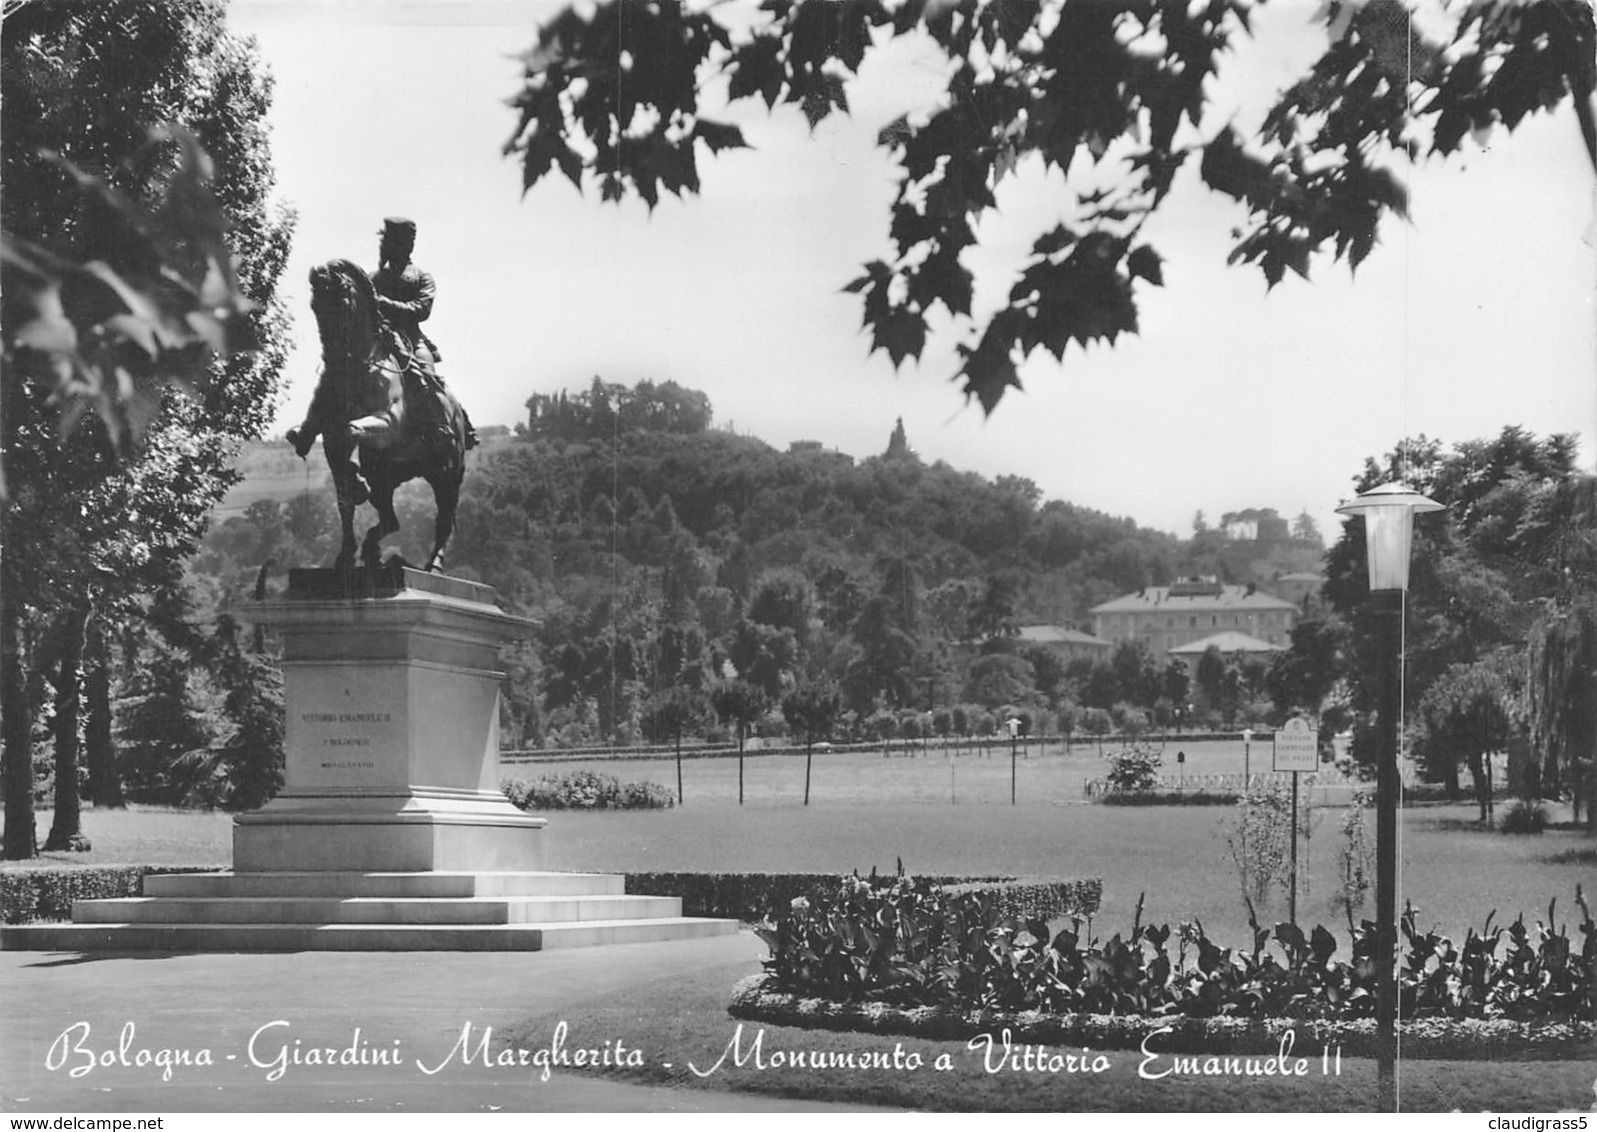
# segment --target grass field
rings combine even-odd
[[[1071,753],[1036,751],[1016,765],[1018,805],[1009,805],[1009,754],[911,757],[861,753],[816,755],[810,807],[802,806],[803,757],[750,757],[745,766],[746,805],[738,806],[735,759],[689,759],[682,764],[686,805],[667,811],[552,813],[544,838],[546,868],[600,871],[892,871],[900,858],[910,872],[1102,877],[1105,903],[1092,927],[1101,938],[1126,929],[1142,893],[1149,921],[1202,920],[1212,937],[1234,945],[1246,941],[1246,913],[1220,831],[1233,807],[1110,807],[1082,801],[1082,784],[1104,770],[1095,747],[1078,745]],[[903,1039],[930,1063],[946,1052],[954,1072],[832,1071],[773,1072],[729,1067],[703,1080],[688,1073],[673,1051],[711,1065],[735,1032],[724,1008],[734,980],[749,971],[711,968],[566,1019],[574,1033],[625,1033],[661,1083],[941,1110],[992,1111],[1352,1111],[1373,1105],[1372,1063],[1349,1059],[1340,1077],[1147,1081],[1137,1076],[1138,1053],[1114,1050],[1108,1071],[1093,1075],[990,1073],[964,1044]],[[1500,920],[1522,911],[1534,921],[1556,896],[1560,921],[1570,918],[1576,885],[1594,876],[1593,841],[1571,828],[1520,838],[1479,828],[1472,804],[1410,807],[1403,812],[1401,894],[1420,908],[1419,922],[1459,937],[1495,909]],[[1588,1104],[1592,1069],[1587,1062],[1404,1062],[1404,1109],[1545,1111]],[[231,855],[231,817],[217,813],[135,809],[84,812],[91,853],[46,855],[47,863],[227,864]],[[1337,870],[1341,807],[1326,806],[1308,843],[1299,919],[1333,926],[1346,947],[1341,915],[1329,905]],[[765,1026],[765,1049],[873,1052],[893,1048],[896,1039]],[[677,785],[672,759],[517,766],[506,771],[523,778],[585,766],[626,779]],[[1195,775],[1241,773],[1241,744],[1191,747],[1185,770]],[[1285,917],[1284,896],[1259,910],[1266,922]]]
[[[802,806],[804,759],[800,756],[751,756],[745,762],[746,805],[738,807],[736,759],[684,759],[684,806],[662,812],[554,812],[544,836],[547,868],[582,870],[891,872],[901,858],[909,872],[1102,877],[1105,885],[1103,910],[1094,926],[1101,935],[1124,929],[1144,892],[1147,917],[1160,922],[1199,918],[1222,941],[1245,939],[1246,913],[1221,830],[1235,816],[1233,807],[1109,807],[1082,801],[1082,783],[1103,773],[1096,747],[1078,743],[1069,755],[1056,748],[1017,761],[1017,805],[1011,807],[1009,752],[954,757],[835,753],[815,756],[810,806]],[[1499,920],[1523,912],[1533,920],[1557,897],[1560,919],[1573,910],[1574,886],[1594,876],[1593,842],[1575,830],[1557,829],[1529,838],[1479,829],[1472,804],[1409,807],[1402,815],[1400,898],[1414,902],[1422,926],[1437,926],[1457,938],[1496,909]],[[231,818],[225,814],[135,809],[84,813],[84,827],[95,848],[87,854],[50,854],[44,859],[61,863],[227,864],[231,856]],[[1322,807],[1300,863],[1299,919],[1335,927],[1345,922],[1330,902],[1339,878],[1342,806]],[[650,780],[675,788],[675,762],[668,758],[510,767],[506,772],[524,778],[589,766],[627,781]],[[1186,768],[1194,775],[1241,773],[1241,743],[1191,745]],[[1286,918],[1284,893],[1259,908],[1263,921]],[[1269,762],[1254,746],[1255,770]],[[49,814],[40,814],[39,831],[48,831]]]
[[[1007,743],[981,750],[909,746],[895,740],[890,757],[877,752],[815,753],[813,760],[810,802],[846,805],[892,803],[937,804],[1008,803],[1011,796],[1011,756]],[[1084,800],[1084,784],[1105,775],[1109,765],[1095,743],[1077,741],[1067,750],[1060,742],[1020,744],[1014,768],[1015,795],[1020,802],[1073,804]],[[1172,783],[1187,779],[1195,786],[1208,776],[1268,772],[1270,755],[1268,745],[1254,742],[1249,753],[1240,741],[1186,742],[1173,738],[1163,742],[1164,777]],[[676,790],[676,761],[668,755],[647,758],[553,759],[505,766],[506,776],[533,778],[581,769],[595,770],[628,781],[652,781]],[[744,759],[744,794],[746,802],[801,802],[804,794],[805,759],[801,754],[759,755]],[[682,759],[683,794],[688,802],[737,802],[738,770],[736,756]],[[1186,754],[1185,763],[1177,763],[1178,751]]]

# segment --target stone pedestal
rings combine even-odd
[[[284,597],[254,605],[245,616],[274,630],[283,641],[286,719],[284,788],[268,806],[235,819],[233,868],[240,872],[339,870],[349,871],[535,870],[540,867],[539,832],[546,822],[517,810],[498,788],[499,647],[532,634],[532,622],[499,611],[487,586],[406,569],[373,573],[293,570]]]
[[[545,820],[518,811],[498,789],[499,646],[530,635],[533,624],[498,610],[489,587],[409,570],[292,572],[285,596],[252,606],[246,616],[276,630],[284,642],[286,786],[268,806],[234,820],[234,872],[149,875],[142,896],[77,902],[71,924],[28,924],[0,929],[0,950],[247,951],[360,950],[527,950],[698,937],[736,932],[736,921],[683,916],[680,898],[627,895],[622,876],[540,871],[540,837]]]

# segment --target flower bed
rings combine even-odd
[[[733,1017],[765,1024],[966,1042],[986,1034],[996,1040],[1006,1033],[1014,1045],[1144,1050],[1149,1054],[1189,1054],[1215,1056],[1280,1054],[1284,1039],[1295,1056],[1317,1057],[1328,1050],[1346,1057],[1374,1057],[1377,1053],[1375,1020],[1367,1018],[1349,1020],[1080,1014],[1027,1011],[967,1010],[952,1006],[901,1007],[879,1002],[845,1003],[781,992],[770,974],[758,974],[737,983],[728,1010]],[[1400,1022],[1401,1055],[1408,1058],[1472,1060],[1576,1059],[1597,1056],[1597,1025],[1589,1021],[1536,1022],[1432,1018]]]
[[[654,782],[620,782],[616,777],[585,770],[579,770],[556,776],[544,776],[534,780],[507,779],[501,783],[501,789],[513,804],[525,811],[617,809],[624,810],[672,808],[676,801],[669,789]]]
[[[759,930],[772,949],[757,996],[780,994],[789,1012],[808,999],[823,1002],[809,1016],[858,1019],[861,1013],[958,1021],[968,1034],[971,1019],[1037,1013],[1057,1020],[1039,1024],[1137,1045],[1155,1022],[1209,1050],[1232,1033],[1249,1045],[1264,1041],[1283,1026],[1322,1026],[1340,1043],[1359,1043],[1375,1012],[1374,926],[1367,922],[1352,932],[1350,961],[1337,960],[1337,939],[1322,926],[1306,934],[1293,924],[1254,929],[1251,949],[1220,948],[1197,924],[1143,925],[1140,906],[1129,936],[1083,942],[1073,926],[1052,934],[1046,920],[1005,917],[978,894],[952,893],[925,879],[898,878],[885,886],[847,878],[831,893],[798,900]],[[1416,929],[1412,913],[1405,914],[1399,983],[1400,1015],[1430,1048],[1454,1050],[1465,1035],[1522,1049],[1543,1043],[1561,1050],[1591,1042],[1597,960],[1597,927],[1578,887],[1583,946],[1573,946],[1567,927],[1555,928],[1551,905],[1546,922],[1471,929],[1462,945]]]

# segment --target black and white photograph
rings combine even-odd
[[[738,1113],[1388,1113],[1499,1130],[1584,1129],[1597,1107],[1597,114],[1597,18],[1586,0],[7,0],[0,17],[0,1100],[11,1127],[140,1132],[298,1112],[384,1126],[409,1114]]]

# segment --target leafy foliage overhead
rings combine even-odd
[[[945,56],[946,85],[928,114],[901,117],[880,130],[878,141],[900,173],[889,228],[895,256],[870,262],[845,289],[861,296],[864,325],[895,365],[922,355],[935,306],[966,328],[957,380],[990,412],[1018,379],[1018,364],[1040,348],[1061,361],[1069,343],[1108,342],[1138,329],[1137,286],[1163,284],[1163,257],[1142,232],[1195,154],[1204,184],[1245,204],[1249,219],[1234,231],[1230,261],[1257,265],[1272,288],[1290,271],[1307,278],[1314,253],[1326,251],[1356,268],[1371,252],[1384,214],[1406,215],[1407,195],[1395,169],[1403,154],[1452,154],[1471,131],[1518,126],[1527,115],[1573,98],[1587,150],[1597,164],[1592,108],[1597,40],[1590,6],[1577,0],[1466,4],[1444,41],[1421,29],[1401,0],[1330,0],[1324,53],[1270,107],[1253,139],[1206,119],[1207,85],[1264,0],[897,0],[764,0],[752,26],[734,28],[725,5],[697,11],[663,0],[619,0],[584,16],[572,8],[545,25],[525,58],[524,86],[511,101],[519,120],[505,150],[520,157],[527,189],[556,169],[580,189],[592,179],[607,202],[634,192],[653,209],[663,190],[679,196],[700,191],[697,156],[747,146],[737,127],[705,115],[706,91],[798,107],[811,126],[848,108],[847,90],[869,55],[895,40],[914,38]],[[972,272],[962,261],[1005,178],[1027,163],[1068,173],[1089,166],[1112,171],[1113,187],[1068,193],[1058,224],[1039,234],[1004,303],[991,313],[974,309]]]
[[[196,394],[207,423],[237,438],[256,434],[268,418],[285,352],[286,315],[275,292],[293,228],[291,213],[268,200],[274,179],[264,121],[272,86],[252,44],[228,35],[220,0],[175,0],[159,5],[107,0],[93,5],[38,3],[8,7],[3,26],[3,196],[0,200],[0,276],[8,397],[32,397],[40,406],[10,406],[8,426],[20,430],[37,410],[65,435],[85,417],[99,417],[109,449],[127,457],[156,419],[172,386]],[[6,470],[19,479],[17,440],[7,442]]]
[[[154,210],[123,194],[108,179],[85,172],[60,156],[52,155],[77,186],[115,218],[122,231],[112,238],[126,261],[119,265],[97,258],[80,263],[8,233],[0,232],[0,266],[4,267],[6,295],[15,308],[7,313],[7,361],[48,375],[67,431],[87,412],[97,413],[118,450],[129,451],[159,412],[166,387],[174,385],[192,392],[208,378],[213,359],[256,348],[257,340],[246,315],[256,307],[240,287],[225,239],[228,221],[211,188],[212,162],[193,134],[179,126],[153,129],[149,145],[174,144],[180,162]]]

